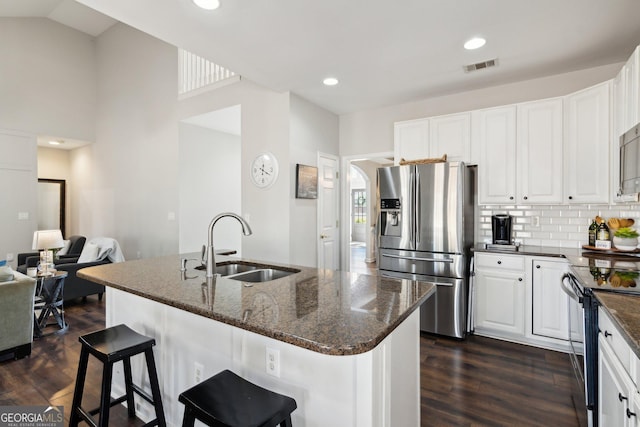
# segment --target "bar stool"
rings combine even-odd
[[[274,427],[278,425],[282,427],[291,427],[291,414],[298,406],[293,398],[270,391],[256,385],[242,378],[227,369],[200,383],[180,394],[179,401],[185,405],[185,409],[182,426],[193,426],[196,419],[212,427]]]
[[[153,405],[156,413],[156,418],[145,425],[150,426],[166,426],[153,352],[152,348],[155,344],[155,339],[144,336],[122,324],[82,336],[78,339],[82,345],[69,425],[75,427],[82,419],[92,426],[107,427],[109,422],[109,415],[110,407],[126,401],[130,418],[135,416],[134,392]],[[84,384],[86,376],[89,354],[94,356],[103,363],[103,374],[101,391],[100,406],[95,409],[87,411],[81,407]],[[133,383],[130,358],[144,352],[152,391],[152,396]],[[113,365],[119,361],[123,361],[126,394],[116,399],[110,400]],[[99,420],[97,425],[92,416],[99,412]]]

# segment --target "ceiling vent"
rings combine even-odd
[[[463,66],[463,68],[466,73],[479,70],[496,66],[498,63],[498,59],[496,58],[494,59],[493,59],[477,63]]]

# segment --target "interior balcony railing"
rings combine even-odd
[[[183,49],[179,49],[178,62],[179,60],[179,84],[178,93],[180,98],[190,96],[230,83],[240,80],[240,76],[230,70],[200,56]]]

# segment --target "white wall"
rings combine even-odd
[[[617,63],[589,69],[547,77],[471,91],[376,109],[357,112],[340,116],[340,154],[343,156],[393,151],[393,122],[472,110],[564,95],[613,78],[619,71],[623,64]]]
[[[93,141],[95,133],[96,91],[96,68],[94,39],[90,36],[45,18],[0,18],[0,71],[0,128],[20,130],[38,135],[47,135]]]
[[[28,156],[32,162],[27,170],[3,170],[0,174],[0,181],[7,188],[0,215],[0,259],[4,259],[7,253],[15,254],[31,250],[32,233],[37,229],[37,172],[36,135],[49,135],[91,141],[95,138],[96,91],[96,71],[94,38],[45,18],[0,18],[0,76],[0,129],[10,129],[27,136],[22,155]],[[17,220],[18,211],[28,213],[29,219]],[[6,160],[9,153],[3,152],[0,157]]]
[[[180,120],[208,112],[241,104],[241,123],[242,147],[241,152],[242,214],[249,222],[253,232],[252,236],[242,237],[242,251],[243,257],[275,262],[289,262],[289,237],[291,228],[289,226],[289,184],[291,176],[289,169],[289,131],[288,127],[289,107],[289,93],[279,93],[266,89],[246,80],[226,86],[180,101],[178,112]],[[263,151],[270,151],[275,155],[279,163],[279,176],[274,185],[266,189],[259,189],[251,183],[249,168],[252,160]],[[233,223],[228,224],[240,234],[240,230]],[[220,212],[210,212],[212,218]],[[205,229],[203,237],[207,237]]]
[[[127,259],[178,253],[178,222],[169,218],[169,214],[178,212],[178,121],[176,113],[177,52],[175,48],[124,25],[114,25],[96,40],[98,79],[98,106],[96,122],[96,139],[90,150],[90,178],[93,184],[77,196],[82,197],[79,221],[87,237],[109,236],[118,240]]]
[[[290,108],[290,151],[291,155],[290,166],[290,222],[291,232],[290,243],[291,263],[312,267],[317,266],[317,213],[318,199],[295,199],[295,174],[296,164],[303,164],[317,167],[317,152],[338,155],[339,148],[338,123],[338,116],[311,103],[295,95],[291,95]]]
[[[228,212],[241,213],[241,137],[185,123],[179,123],[179,202],[180,206],[178,214],[179,222],[179,253],[200,251],[202,245],[207,243],[207,230],[214,213]],[[216,249],[230,249],[241,250],[241,226],[222,219],[214,230],[214,243]]]
[[[35,136],[24,133],[0,129],[0,182],[3,186],[4,191],[0,197],[0,260],[9,259],[8,254],[12,254],[16,258],[18,253],[31,251],[32,237],[37,225],[37,167],[36,140]],[[15,268],[17,264],[15,260],[8,263]]]
[[[44,147],[37,147],[37,167],[39,179],[50,179],[65,180],[65,238],[71,236],[70,232],[70,228],[72,221],[71,206],[74,194],[70,191],[73,179],[72,180],[71,159],[70,150],[63,150]]]

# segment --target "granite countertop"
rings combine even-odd
[[[207,280],[204,271],[194,269],[191,261],[185,273],[180,271],[180,258],[199,259],[199,254],[184,254],[89,267],[78,271],[79,277],[193,313],[246,330],[317,352],[332,355],[352,355],[370,351],[378,344],[435,292],[435,285],[417,281],[270,263],[221,256],[215,257],[218,265],[227,262],[252,262],[300,271],[286,277],[262,283],[251,283],[220,277]]]
[[[529,256],[561,257],[579,256],[582,250],[573,248],[549,247],[542,246],[520,245],[517,251],[506,249],[501,250],[497,245],[494,245],[490,248],[486,248],[484,243],[477,243],[472,249],[473,252],[481,252],[496,253]]]
[[[608,292],[596,291],[595,296],[619,328],[623,336],[636,356],[640,358],[640,296],[630,295]]]

